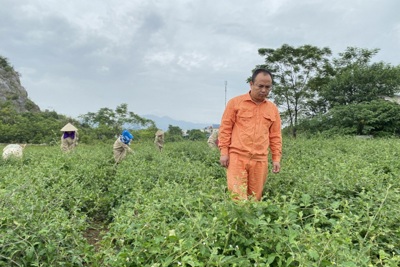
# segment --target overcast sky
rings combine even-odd
[[[7,58],[21,76],[21,82],[31,99],[43,110],[48,109],[74,118],[88,112],[95,112],[104,107],[115,109],[120,103],[127,103],[129,110],[141,115],[151,114],[159,116],[168,116],[174,119],[203,123],[219,123],[225,104],[225,100],[248,91],[250,86],[245,82],[254,67],[264,62],[264,58],[258,55],[258,48],[278,48],[285,44],[297,47],[305,44],[331,48],[334,56],[351,46],[370,49],[379,48],[379,53],[372,59],[396,65],[400,65],[400,0],[338,0],[334,1],[312,0],[261,0],[255,1],[233,0],[110,0],[0,0],[0,55]],[[225,80],[227,91],[225,95]]]

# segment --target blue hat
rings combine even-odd
[[[127,144],[134,138],[132,134],[128,131],[127,130],[123,130],[121,136],[121,138],[120,138],[123,143]]]

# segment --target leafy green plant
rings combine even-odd
[[[282,170],[279,174],[269,174],[262,201],[232,201],[226,189],[225,170],[218,165],[219,152],[209,149],[205,141],[200,142],[190,141],[167,143],[161,154],[152,143],[138,143],[133,146],[135,153],[129,155],[117,166],[113,165],[112,144],[79,145],[73,153],[63,155],[58,146],[28,146],[24,151],[24,159],[17,161],[0,161],[0,266],[398,266],[400,262],[400,214],[398,206],[400,199],[400,171],[398,139],[362,139],[338,137],[329,139],[319,138],[284,139]],[[89,232],[96,234],[89,238]]]

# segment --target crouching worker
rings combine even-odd
[[[218,147],[218,129],[214,129],[209,137],[207,142],[209,147],[212,149],[217,149]]]
[[[133,136],[129,131],[123,129],[122,133],[117,139],[114,143],[113,147],[113,151],[114,157],[116,164],[120,163],[126,156],[128,151],[129,152],[133,152],[129,146],[131,141],[134,137]]]
[[[164,142],[164,132],[162,130],[158,130],[155,134],[155,138],[154,143],[155,145],[159,150],[161,152],[163,148]]]
[[[70,123],[69,123],[65,125],[61,130],[63,133],[61,137],[61,150],[64,152],[69,152],[73,150],[77,146],[78,142],[78,129]]]
[[[18,145],[20,144],[8,144],[3,150],[3,152],[2,156],[4,160],[6,160],[10,158],[21,159],[23,156],[23,151],[26,145],[27,144]]]

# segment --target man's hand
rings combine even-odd
[[[226,169],[229,165],[229,155],[222,155],[224,156],[220,156],[220,162],[221,166],[225,167]]]
[[[280,171],[280,167],[281,169],[280,164],[280,162],[273,162],[273,170],[272,168],[273,173],[279,173]]]

